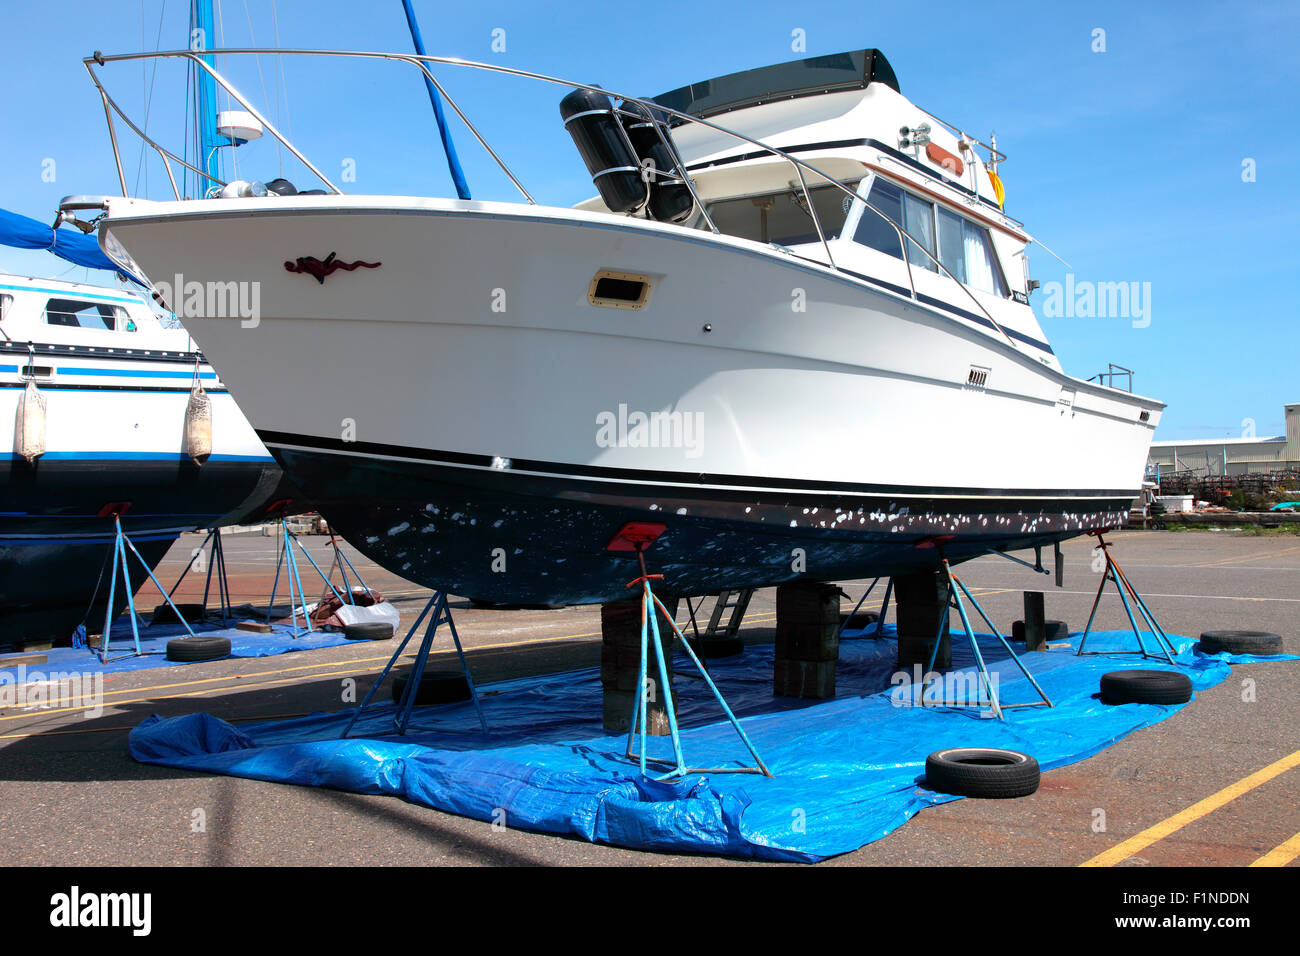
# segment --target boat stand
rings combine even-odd
[[[309,614],[306,610],[306,601],[297,560],[293,550],[295,544],[321,577],[329,591],[342,603],[353,604],[350,588],[340,593],[328,576],[315,561],[294,532],[289,529],[287,519],[282,517],[279,521],[280,527],[280,543],[276,574],[267,611],[267,624],[271,621],[282,568],[286,570],[290,602],[290,619],[295,640],[300,637],[297,621],[298,609],[302,607],[307,633],[314,633]],[[330,536],[336,555],[340,554],[337,543]],[[295,601],[295,586],[297,597]]]
[[[1103,539],[1104,529],[1088,533],[1097,538],[1098,546],[1105,558],[1105,569],[1076,655],[1141,654],[1144,658],[1162,659],[1177,667],[1176,652],[1169,639],[1110,552],[1110,544]],[[1114,582],[1138,645],[1138,650],[1084,652],[1084,647],[1094,621],[1102,594],[1108,581]],[[1148,651],[1133,613],[1134,605],[1151,628],[1160,654],[1153,654]]]
[[[128,564],[128,549],[135,557],[164,598],[191,637],[196,636],[170,598],[121,526],[120,515],[114,513],[115,533],[113,545],[113,561],[100,654],[101,664],[134,656],[147,656],[141,649],[138,622]],[[113,612],[119,567],[127,599],[127,604],[133,632],[134,652],[109,658]],[[163,652],[147,652],[153,654]]]
[[[228,579],[220,528],[211,529],[196,554],[201,553],[210,546],[211,552],[207,567],[202,607],[205,618],[214,572],[216,573],[223,625],[229,627],[232,608]],[[170,599],[195,564],[191,559],[167,594],[170,604]]]
[[[483,733],[489,732],[478,692],[472,678],[454,622],[443,591],[435,591],[383,670],[353,714],[341,737],[346,738],[359,718],[370,704],[375,694],[426,617],[433,612],[416,655],[405,688],[394,715],[394,725],[399,735],[405,735],[437,630],[444,623],[448,625]]]
[[[884,625],[885,615],[887,611],[892,593],[893,580],[891,576],[887,581],[887,585],[876,623],[876,630],[873,637],[879,638]],[[868,587],[849,615],[841,621],[838,634],[842,635],[847,625],[856,615],[880,579],[878,576]]]
[[[949,611],[955,609],[958,613],[975,658],[981,683],[987,696],[987,708],[998,720],[1005,720],[1004,711],[1042,706],[1053,707],[1053,703],[1030,673],[1012,647],[961,580],[952,571],[950,565],[940,546],[936,543],[948,585],[948,599],[938,623],[936,638],[927,669],[927,674],[933,672]],[[1006,650],[1012,660],[1034,688],[1041,700],[1014,704],[1002,704],[992,682],[960,594],[965,595]],[[983,710],[986,706],[978,700],[974,703],[945,700],[926,703],[924,683],[919,694],[920,706],[963,708]]]
[[[645,549],[663,530],[643,534],[629,522],[614,539],[626,544],[610,550],[627,550],[630,543],[636,552],[641,575],[627,584],[627,588],[642,587],[641,614],[640,663],[625,756],[630,760],[638,760],[642,776],[648,777],[647,765],[651,763],[672,768],[654,780],[663,781],[698,773],[752,773],[772,776],[699,658],[677,626],[672,616],[651,590],[650,580],[663,580],[663,575],[647,573],[644,557]],[[684,758],[676,716],[671,683],[667,675],[667,665],[661,640],[658,619],[660,613],[669,626],[755,761],[757,766],[732,768],[689,768]],[[647,685],[649,637],[652,632],[659,678],[676,761],[647,756],[648,702]],[[638,723],[641,729],[640,751],[635,753],[634,744]]]
[[[329,595],[330,591],[339,592],[333,589],[332,580],[336,567],[342,579],[342,593],[348,604],[356,603],[351,599],[354,591],[348,576],[348,570],[356,580],[358,589],[368,594],[369,589],[359,573],[343,551],[332,529],[330,529],[330,544],[333,554],[330,570],[325,576],[326,589],[322,591],[321,601],[325,600]]]

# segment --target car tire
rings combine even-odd
[[[178,662],[194,662],[220,659],[230,655],[232,646],[229,638],[213,636],[198,636],[171,639],[166,646],[166,660]]]
[[[472,695],[464,673],[458,670],[426,670],[422,676],[416,695],[415,703],[422,706],[427,705],[458,702],[471,699]],[[392,695],[395,703],[400,703],[409,679],[409,673],[395,676],[392,686]]]
[[[381,622],[367,622],[345,625],[342,635],[349,640],[359,641],[364,640],[375,641],[388,640],[394,636],[394,628],[390,623]]]
[[[1208,654],[1220,653],[1245,654],[1264,656],[1276,655],[1283,653],[1283,642],[1280,635],[1267,632],[1243,630],[1216,630],[1203,632],[1200,638],[1199,647],[1202,652]]]
[[[954,795],[982,798],[1001,799],[1023,797],[1033,793],[1039,788],[1041,773],[1035,757],[1015,751],[992,748],[951,748],[931,753],[926,760],[925,786],[929,789]]]
[[[701,659],[719,659],[739,655],[744,651],[744,644],[741,639],[732,637],[723,637],[691,641],[690,646]]]
[[[1191,699],[1193,690],[1190,678],[1181,672],[1169,670],[1149,670],[1135,669],[1110,672],[1103,675],[1100,682],[1101,697],[1104,702],[1113,704],[1134,703],[1165,704],[1183,704]]]

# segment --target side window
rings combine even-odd
[[[902,260],[902,250],[898,233],[890,221],[902,224],[902,190],[878,177],[873,182],[867,199],[875,209],[864,209],[854,236],[855,242]]]
[[[936,255],[933,204],[908,193],[904,193],[904,228],[910,237],[908,241],[908,259],[912,264],[934,271],[938,271],[931,256]],[[918,243],[923,247],[925,251],[918,247]]]
[[[75,299],[52,298],[47,301],[45,312],[46,324],[59,326],[101,330],[123,330],[134,331],[134,324],[127,321],[126,311],[120,306]]]
[[[0,294],[0,321],[4,321],[8,317],[10,308],[14,299],[10,294]]]
[[[987,230],[967,220],[963,220],[963,242],[965,254],[965,282],[974,289],[1002,297],[1007,297],[1007,287],[996,259]]]
[[[957,281],[967,283],[967,278],[964,245],[964,225],[967,220],[941,207],[938,211],[938,255],[941,263]]]

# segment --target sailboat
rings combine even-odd
[[[937,548],[954,563],[990,552],[1034,548],[1126,522],[1163,403],[1066,374],[1029,306],[1028,231],[1005,212],[1000,152],[911,103],[881,51],[864,49],[714,77],[647,99],[504,67],[439,57],[329,51],[279,53],[395,60],[418,66],[433,91],[433,69],[489,70],[568,88],[560,112],[600,195],[573,208],[539,205],[497,153],[488,149],[523,195],[522,202],[343,194],[209,64],[205,71],[323,181],[324,195],[262,194],[250,182],[226,183],[216,198],[153,201],[125,195],[101,200],[100,245],[154,280],[257,283],[263,316],[255,330],[217,317],[192,329],[278,462],[356,548],[387,569],[424,585],[488,602],[591,603],[621,598],[635,563],[621,531],[634,523],[653,541],[647,557],[669,591],[686,595],[805,579],[831,581],[933,569]],[[202,58],[185,51],[87,59],[89,71],[142,56]],[[323,375],[346,355],[349,374]]]

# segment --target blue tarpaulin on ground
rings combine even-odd
[[[108,674],[161,667],[178,666],[186,662],[169,661],[165,655],[167,641],[188,634],[178,622],[153,625],[142,619],[139,624],[142,656],[136,656],[129,617],[123,616],[114,623],[108,652],[109,662],[101,664],[98,648],[60,647],[41,652],[46,658],[44,665],[8,666],[0,655],[0,681],[38,680],[53,672],[103,673]],[[196,635],[229,637],[232,643],[231,657],[262,657],[304,650],[310,650],[350,643],[342,633],[316,630],[308,634],[300,622],[298,638],[289,624],[274,624],[272,633],[257,633],[213,625],[191,625]]]
[[[1033,754],[1045,771],[1089,757],[1135,730],[1163,720],[1183,706],[1102,704],[1097,693],[1102,673],[1123,668],[1168,666],[1133,655],[1077,656],[1066,647],[1021,656],[1056,707],[1009,710],[1005,723],[965,710],[913,706],[916,686],[897,683],[896,644],[888,627],[881,640],[845,640],[840,645],[836,700],[812,702],[772,697],[772,646],[751,646],[739,657],[710,662],[711,673],[775,777],[711,773],[669,783],[647,781],[623,755],[627,736],[602,731],[599,671],[592,669],[486,685],[483,704],[491,732],[483,734],[471,702],[416,709],[407,737],[393,735],[391,704],[367,712],[347,740],[339,739],[352,711],[235,726],[206,714],[147,719],[130,733],[129,752],[138,761],[262,780],[330,787],[358,793],[396,795],[431,807],[515,828],[570,835],[625,847],[810,862],[850,851],[885,836],[924,807],[956,798],[924,788],[925,756],[947,746],[1005,747]],[[701,681],[677,678],[683,749],[692,766],[741,766],[748,754]],[[1237,661],[1292,659],[1199,654],[1193,639],[1170,635],[1196,691],[1221,683]],[[991,636],[980,644],[1005,704],[1035,700],[1032,688]],[[1093,632],[1087,650],[1117,650],[1135,647],[1132,632]],[[954,634],[954,674],[970,676],[973,659],[965,640]],[[651,753],[668,757],[670,742],[652,738]],[[690,665],[679,655],[678,674]]]

